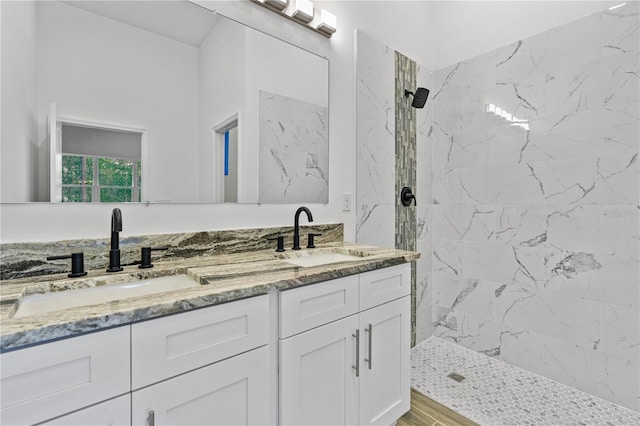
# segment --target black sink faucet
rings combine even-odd
[[[306,207],[301,207],[297,209],[294,218],[294,227],[293,246],[293,250],[300,250],[300,246],[299,241],[300,238],[299,233],[299,217],[301,212],[305,212],[307,216],[308,222],[313,222],[313,218],[310,210]]]
[[[119,234],[122,230],[122,214],[119,208],[114,208],[112,212],[111,221],[111,242],[109,254],[109,266],[106,272],[118,272],[123,270],[120,264],[121,256],[120,258],[119,239]]]

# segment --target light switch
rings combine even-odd
[[[351,211],[352,209],[352,194],[350,193],[343,193],[342,196],[342,210],[345,211]]]

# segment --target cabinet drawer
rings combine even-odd
[[[269,333],[269,306],[268,295],[264,295],[175,315],[132,325],[132,388],[136,389],[183,373],[267,344]]]
[[[130,388],[130,328],[126,326],[1,354],[1,402],[0,423],[8,425],[23,425],[41,422],[128,392]]]
[[[354,275],[299,288],[280,292],[280,337],[285,338],[301,332],[353,314],[358,312],[358,276]]]
[[[411,290],[411,264],[407,263],[391,267],[376,270],[360,274],[360,311],[365,310],[410,294]]]

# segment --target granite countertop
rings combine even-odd
[[[107,274],[104,270],[90,271],[86,277],[72,279],[63,274],[0,281],[0,351],[14,350],[25,346],[158,317],[268,293],[273,290],[283,290],[408,262],[419,258],[419,253],[350,243],[331,243],[319,245],[314,249],[277,253],[272,250],[156,262],[153,269],[140,269],[135,266],[126,266],[122,272]],[[12,317],[22,297],[34,294],[103,286],[176,274],[186,274],[202,285],[196,287],[113,301],[91,306],[84,306],[17,318]],[[302,267],[286,262],[288,258],[306,256],[322,253],[339,253],[360,256],[362,259],[309,267]]]

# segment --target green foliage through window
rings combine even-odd
[[[62,202],[136,202],[140,201],[141,179],[141,164],[140,160],[123,159],[65,154],[62,158]],[[93,180],[95,175],[97,179]]]
[[[133,161],[125,159],[98,158],[98,176],[100,185],[105,186],[131,187],[133,182]]]

